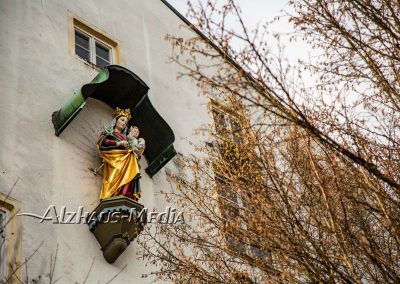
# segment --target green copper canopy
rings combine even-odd
[[[52,119],[55,130],[55,135],[59,136],[62,132],[74,118],[84,108],[86,99],[90,97],[101,101],[113,108],[119,107],[124,109],[131,108],[132,117],[128,125],[137,125],[140,129],[141,135],[146,141],[146,148],[144,153],[149,165],[146,171],[151,177],[158,172],[176,153],[173,144],[175,139],[173,131],[152,105],[148,97],[148,93],[149,87],[135,74],[131,71],[121,66],[115,65],[110,65],[101,70],[98,74],[89,84],[83,85],[80,91],[76,93],[69,99],[65,102],[59,110],[53,113]]]

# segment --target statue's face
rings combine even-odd
[[[136,138],[138,138],[138,137],[140,133],[139,134],[139,129],[136,127],[132,127],[131,125],[130,131],[130,135],[131,135]]]
[[[116,122],[115,127],[116,128],[120,131],[124,131],[123,130],[126,126],[128,121],[127,118],[128,117],[122,116],[118,118]]]

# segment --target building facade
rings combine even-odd
[[[193,36],[193,32],[164,1],[156,0],[81,1],[75,0],[53,1],[24,1],[2,0],[0,4],[0,55],[3,71],[0,80],[0,146],[0,223],[7,224],[1,232],[2,240],[0,274],[11,283],[35,279],[47,283],[51,269],[59,283],[87,283],[105,283],[119,273],[113,283],[147,283],[152,279],[142,279],[141,275],[154,269],[138,258],[135,240],[114,264],[108,264],[103,257],[99,245],[86,224],[55,224],[50,220],[43,221],[29,216],[14,216],[20,213],[45,214],[50,207],[60,213],[63,206],[69,211],[77,211],[81,205],[85,211],[92,211],[98,204],[102,178],[93,172],[102,164],[96,146],[96,141],[104,125],[108,125],[112,119],[113,108],[100,100],[89,97],[70,113],[69,119],[58,134],[51,116],[98,75],[102,67],[109,65],[117,65],[134,73],[149,87],[147,96],[156,111],[172,130],[175,138],[173,144],[174,150],[185,155],[194,152],[187,141],[200,142],[204,137],[194,135],[194,130],[211,120],[207,110],[207,100],[199,95],[195,83],[186,78],[176,79],[180,67],[168,62],[173,48],[164,38],[166,34],[178,34],[187,37]],[[163,212],[168,205],[159,191],[172,189],[167,181],[165,171],[172,163],[161,162],[151,174],[147,174],[148,160],[140,159],[142,177],[141,182],[142,196],[139,202],[148,208]],[[160,130],[143,129],[162,141],[165,134]]]

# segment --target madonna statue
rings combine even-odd
[[[115,116],[110,126],[104,128],[97,141],[97,146],[101,156],[104,160],[104,166],[102,186],[100,196],[100,200],[115,196],[122,195],[137,201],[140,197],[140,186],[139,181],[140,175],[137,157],[134,152],[127,139],[127,125],[131,115],[129,109],[124,110],[116,107]]]

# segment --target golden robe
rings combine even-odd
[[[127,149],[122,149],[102,150],[100,144],[104,137],[105,136],[101,134],[97,142],[97,146],[100,152],[101,157],[104,159],[104,166],[102,187],[100,195],[100,199],[108,198],[114,195],[120,187],[132,181],[136,176],[139,172],[139,168],[137,160],[131,148]]]

